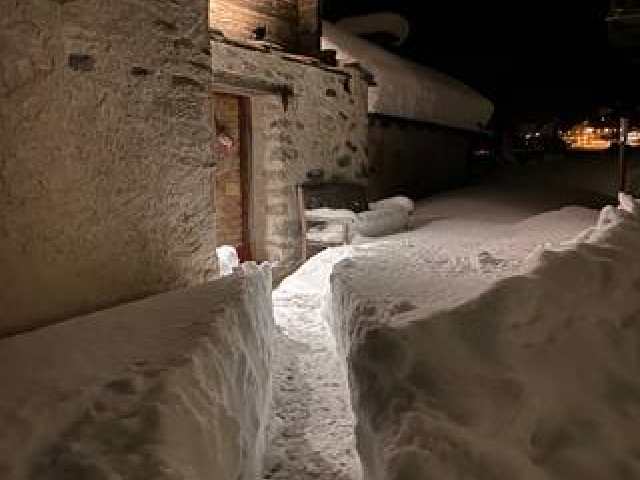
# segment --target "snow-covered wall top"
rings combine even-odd
[[[238,273],[192,289],[175,291],[68,321],[0,341],[0,477],[4,480],[116,479],[197,480],[223,479],[254,480],[260,475],[271,390],[271,364],[274,327],[271,300],[271,277],[269,269],[247,265],[243,274]]]
[[[367,71],[373,74],[376,85],[369,88],[369,112],[410,119],[435,123],[440,125],[469,130],[478,130],[485,127],[493,112],[493,104],[474,90],[460,82],[439,72],[401,58],[383,49],[340,29],[328,22],[323,22],[322,48],[336,50],[338,60],[359,62]]]

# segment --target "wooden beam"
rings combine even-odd
[[[289,98],[295,94],[292,86],[287,84],[275,83],[260,79],[246,76],[224,71],[213,71],[213,89],[219,88],[224,89],[228,88],[249,94],[267,94],[278,95],[281,97],[285,111],[289,103]]]

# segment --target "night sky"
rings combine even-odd
[[[325,0],[323,16],[328,20],[336,20],[344,16],[380,11],[390,11],[402,14],[411,22],[412,32],[407,42],[395,51],[401,55],[455,76],[491,99],[496,104],[496,119],[501,125],[523,120],[568,120],[588,115],[596,115],[599,107],[635,104],[640,88],[639,70],[628,57],[619,53],[609,41],[605,19],[609,8],[609,0],[552,0],[501,2],[386,0],[370,0],[366,2],[339,0]],[[416,5],[429,13],[421,16]]]

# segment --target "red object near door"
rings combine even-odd
[[[248,244],[243,243],[243,244],[236,245],[236,251],[240,262],[250,261],[251,259],[250,248]]]

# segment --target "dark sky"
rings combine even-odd
[[[609,42],[605,18],[609,7],[609,0],[553,0],[497,2],[406,0],[370,0],[366,2],[351,0],[325,0],[323,14],[326,19],[335,20],[348,15],[380,11],[392,11],[405,15],[412,27],[411,37],[396,53],[448,73],[474,87],[494,101],[499,119],[536,119],[577,117],[595,112],[599,106],[608,106],[616,103],[631,104],[640,89],[640,76],[626,56],[620,55]]]

